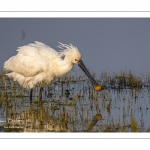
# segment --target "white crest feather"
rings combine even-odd
[[[60,42],[59,43],[60,45],[56,47],[58,47],[62,50],[59,50],[59,54],[62,56],[71,55],[75,54],[73,55],[79,55],[77,56],[81,57],[81,55],[77,47],[76,47],[71,44],[67,45],[68,44],[64,44]]]

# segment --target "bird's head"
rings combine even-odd
[[[67,57],[68,60],[74,64],[78,64],[78,61],[80,61],[82,57],[80,52],[79,52],[78,48],[74,46],[71,44],[69,45],[60,43],[60,45],[58,47],[62,49],[62,50],[59,51],[61,55]]]
[[[98,91],[102,90],[102,86],[101,86],[96,82],[87,69],[84,64],[82,60],[82,57],[78,49],[76,48],[78,47],[76,47],[71,44],[69,45],[60,43],[60,45],[58,47],[63,50],[60,50],[60,54],[63,56],[67,57],[67,59],[74,64],[80,65],[79,66],[85,73],[89,78],[95,90]]]

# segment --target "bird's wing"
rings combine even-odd
[[[47,59],[46,60],[43,56],[35,57],[29,56],[21,54],[17,54],[17,55],[12,57],[4,63],[4,68],[6,68],[6,69],[17,73],[22,75],[26,77],[30,77],[42,72],[46,71],[48,69],[49,65]]]
[[[41,72],[43,72],[47,70],[49,68],[52,61],[57,58],[60,57],[59,53],[50,47],[42,43],[38,42],[24,46],[20,47],[17,51],[18,51],[18,54],[17,55],[12,57],[4,63],[4,68],[11,71],[18,73],[26,77],[34,76],[35,75]]]
[[[49,46],[43,43],[35,41],[35,43],[32,43],[18,48],[20,49],[16,50],[18,51],[18,53],[25,55],[36,56],[34,55],[39,55],[39,54],[43,56],[48,57],[49,60],[50,58],[50,60],[55,58],[60,57],[60,54],[55,50]]]

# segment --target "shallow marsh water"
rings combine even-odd
[[[34,100],[30,101],[29,96],[29,90],[23,88],[12,80],[7,78],[3,73],[1,73],[0,80],[0,131],[3,132],[146,132],[150,131],[150,116],[149,118],[150,110],[149,111],[150,103],[150,79],[149,75],[143,75],[137,76],[129,72],[123,72],[112,74],[111,75],[105,72],[104,72],[99,76],[92,74],[105,89],[99,92],[94,91],[90,82],[87,77],[81,74],[75,73],[77,72],[73,72],[63,77],[59,78],[52,81],[52,83],[44,87],[42,101],[39,101],[38,95],[39,91],[39,87],[38,86],[33,89],[33,99]]]

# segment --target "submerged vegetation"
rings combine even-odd
[[[29,93],[30,91],[21,87],[18,83],[7,77],[3,71],[1,71],[0,76],[0,131],[3,132],[149,132],[150,130],[149,108],[150,104],[150,75],[144,74],[137,76],[130,71],[126,72],[114,73],[102,72],[100,76],[93,73],[93,75],[98,82],[103,86],[103,90],[99,92],[94,91],[90,82],[86,76],[74,71],[60,78],[56,78],[52,83],[44,87],[42,101],[40,101],[38,96],[39,88],[37,85],[33,90],[33,100],[30,102]]]

